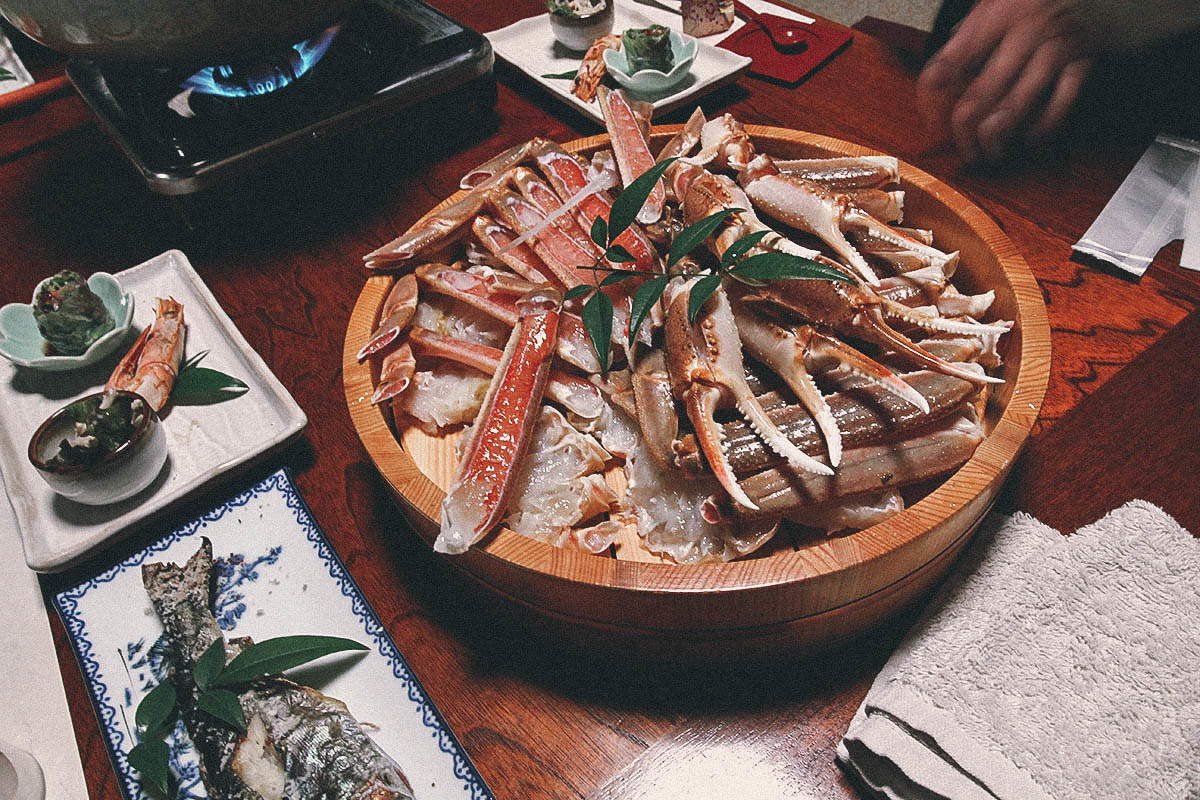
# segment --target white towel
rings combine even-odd
[[[984,800],[1200,799],[1200,543],[1157,506],[1136,500],[1066,538],[1026,514],[990,517],[953,574],[877,677],[839,746],[837,758],[844,768],[881,796],[892,798],[966,798]]]

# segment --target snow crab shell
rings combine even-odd
[[[992,503],[1037,417],[1048,379],[1049,331],[1040,291],[1013,244],[984,213],[950,187],[902,162],[899,171],[905,195],[905,225],[932,229],[944,246],[961,254],[955,281],[965,294],[996,290],[996,313],[1017,322],[1006,352],[1005,384],[992,393],[983,419],[986,437],[969,461],[930,493],[893,518],[853,535],[792,541],[780,536],[745,561],[680,566],[627,546],[629,530],[619,536],[614,556],[564,551],[505,530],[452,561],[557,637],[607,652],[669,660],[724,661],[808,651],[872,626],[921,593],[944,572]],[[384,476],[413,527],[430,543],[436,535],[439,502],[454,470],[456,433],[438,440],[409,425],[394,430],[386,412],[368,403],[376,378],[372,365],[353,359],[375,323],[392,278],[370,276],[353,312],[346,337],[345,386],[350,413],[370,458]],[[847,142],[806,133],[747,125],[747,131],[762,150],[783,159],[879,154]],[[603,135],[568,143],[565,149],[587,155],[609,143]],[[653,129],[654,146],[663,145],[681,126]]]

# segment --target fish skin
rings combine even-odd
[[[399,766],[369,738],[342,702],[277,675],[254,679],[238,696],[248,727],[261,722],[270,755],[283,767],[282,797],[298,800],[414,800],[412,789]],[[199,754],[201,775],[210,797],[234,800],[263,800],[263,796],[245,781],[233,764],[246,738],[194,708],[199,691],[192,676],[195,660],[222,634],[212,613],[213,563],[211,542],[205,537],[199,550],[182,566],[167,563],[145,564],[142,568],[143,583],[165,628],[175,658],[171,679],[189,711],[183,715],[184,724]],[[247,637],[226,642],[227,662],[253,643]]]

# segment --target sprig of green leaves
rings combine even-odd
[[[209,405],[233,398],[245,393],[249,388],[247,384],[239,379],[217,370],[197,365],[209,353],[207,349],[194,355],[183,363],[176,378],[170,398],[175,405]]]
[[[9,70],[5,68],[0,68],[0,81],[17,80],[18,76],[13,73]]]
[[[770,231],[755,232],[740,238],[726,248],[717,266],[702,268],[698,271],[672,271],[676,264],[698,247],[730,217],[744,209],[723,209],[686,227],[675,236],[668,251],[665,273],[611,266],[611,263],[629,263],[637,260],[615,240],[631,225],[656,184],[676,158],[667,158],[627,185],[614,201],[608,220],[597,216],[589,233],[591,239],[604,253],[589,267],[595,279],[593,284],[582,284],[567,291],[564,296],[567,300],[586,297],[581,316],[603,371],[609,363],[613,316],[612,302],[601,288],[639,276],[648,278],[634,291],[627,335],[627,348],[632,349],[641,326],[672,280],[700,276],[689,292],[688,319],[693,323],[706,302],[727,277],[752,285],[762,285],[769,280],[820,279],[850,282],[850,278],[837,269],[797,255],[771,251],[747,255]]]
[[[262,676],[275,674],[336,652],[368,650],[365,645],[342,637],[299,635],[271,638],[255,644],[242,651],[227,664],[223,638],[217,638],[196,660],[193,667],[193,679],[198,690],[195,697],[195,709],[206,714],[238,733],[246,733],[246,721],[236,692],[232,690]],[[168,795],[169,751],[164,739],[184,712],[173,684],[164,680],[144,696],[134,713],[139,742],[127,755],[130,766],[139,772],[143,784],[154,788],[162,795]]]

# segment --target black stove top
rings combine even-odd
[[[187,75],[168,69],[116,67],[77,59],[66,68],[74,84],[154,191],[169,195],[187,194],[214,185],[306,142],[412,107],[416,114],[423,101],[453,91],[466,91],[494,98],[493,53],[485,38],[416,0],[374,0],[357,8],[341,25],[282,54],[273,54],[252,67],[221,67]],[[310,64],[300,62],[325,45],[327,49]],[[232,96],[210,93],[228,85],[235,85]],[[229,84],[241,72],[242,84]]]

